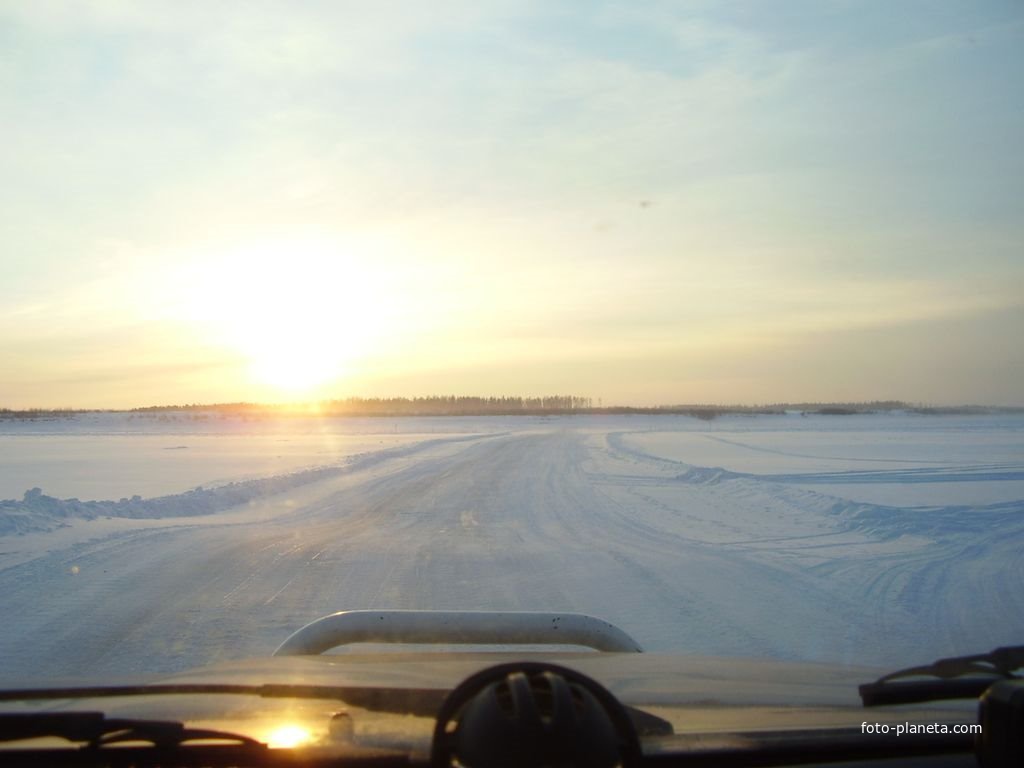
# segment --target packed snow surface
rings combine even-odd
[[[892,413],[849,416],[724,416],[710,422],[674,416],[252,420],[91,414],[68,419],[0,422],[0,538],[0,676],[5,682],[163,673],[228,659],[268,655],[290,632],[324,614],[353,608],[404,608],[577,611],[615,621],[649,650],[897,666],[1024,641],[1024,416],[928,416]]]

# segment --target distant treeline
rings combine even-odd
[[[571,395],[554,395],[539,397],[483,397],[447,395],[406,398],[367,398],[355,397],[322,401],[314,404],[273,405],[254,403],[235,403],[210,405],[160,406],[134,409],[135,412],[161,412],[181,410],[200,410],[229,415],[303,415],[342,416],[413,416],[570,414],[589,411],[593,406],[590,398]]]
[[[258,403],[196,404],[136,408],[134,412],[157,413],[180,411],[200,411],[225,415],[253,416],[292,415],[361,416],[542,415],[589,414],[620,415],[624,414],[679,415],[709,420],[726,415],[782,415],[788,412],[799,412],[806,415],[850,415],[897,411],[931,414],[1023,413],[1024,407],[974,406],[929,407],[900,401],[873,401],[846,403],[781,403],[766,405],[679,404],[644,407],[626,406],[594,406],[592,398],[567,395],[557,395],[542,397],[485,397],[448,395],[407,398],[366,398],[356,397],[330,400],[309,404],[271,405]]]
[[[51,409],[34,408],[26,409],[16,409],[0,408],[0,419],[48,419],[63,418],[88,411],[69,408]]]

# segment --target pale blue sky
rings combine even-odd
[[[576,393],[622,404],[874,399],[1024,404],[1024,97],[1024,7],[1018,2],[474,2],[439,3],[0,2],[0,259],[0,406],[110,406],[356,395]]]

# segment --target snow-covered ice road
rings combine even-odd
[[[93,678],[172,671],[225,659],[267,655],[298,626],[329,612],[354,608],[535,609],[591,613],[621,625],[649,650],[898,665],[1020,641],[1024,636],[1024,514],[1019,503],[970,508],[904,509],[853,502],[754,476],[722,473],[647,454],[630,442],[630,433],[559,423],[549,428],[431,440],[338,474],[218,514],[189,518],[81,521],[66,530],[0,540],[0,679]]]

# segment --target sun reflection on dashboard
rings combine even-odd
[[[297,747],[312,741],[312,734],[308,729],[300,725],[294,724],[284,724],[274,729],[266,736],[265,740],[269,748],[277,748],[288,749]]]

